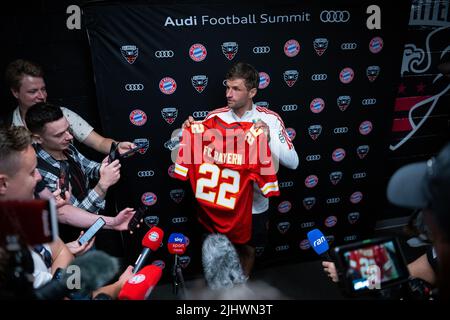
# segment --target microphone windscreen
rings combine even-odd
[[[163,230],[157,227],[152,227],[145,235],[142,240],[142,246],[148,248],[152,251],[156,251],[160,246],[163,239],[164,234]]]
[[[162,269],[155,265],[149,265],[145,267],[126,282],[123,286],[119,294],[118,298],[121,300],[145,300],[150,294],[153,289],[157,284],[161,277],[162,273]]]
[[[237,284],[242,284],[246,282],[247,278],[244,274],[235,248],[226,236],[221,234],[210,234],[204,240],[202,248],[202,261],[205,278],[208,285],[211,289],[217,289],[230,288]]]

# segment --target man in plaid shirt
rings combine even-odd
[[[120,162],[116,160],[109,164],[107,158],[101,163],[94,162],[84,157],[75,147],[72,143],[73,137],[69,130],[69,125],[60,108],[47,103],[38,103],[30,108],[26,115],[26,122],[28,129],[32,132],[36,139],[35,147],[38,159],[38,169],[46,185],[52,192],[56,190],[60,187],[59,183],[61,167],[66,167],[70,176],[71,193],[70,202],[72,205],[93,213],[97,212],[105,207],[105,198],[108,188],[116,183],[120,177]],[[90,179],[98,179],[98,182],[93,189],[89,189],[89,185]]]

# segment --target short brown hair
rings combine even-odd
[[[13,173],[17,167],[18,163],[17,158],[18,153],[23,151],[27,149],[31,145],[32,141],[32,137],[31,133],[24,127],[0,127],[0,173]]]
[[[27,75],[35,77],[39,77],[44,78],[44,72],[42,67],[37,64],[30,61],[21,59],[17,59],[8,64],[6,68],[5,75],[5,81],[10,88],[18,91],[21,85],[21,81],[23,76]]]
[[[230,68],[226,75],[226,80],[240,79],[244,79],[246,88],[250,90],[254,88],[258,88],[259,82],[259,74],[257,70],[251,65],[247,63],[243,62],[237,62]]]

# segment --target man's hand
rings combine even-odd
[[[130,221],[134,215],[136,211],[132,208],[125,208],[117,214],[117,216],[113,218],[113,220],[110,226],[113,230],[121,231],[128,230],[128,225]]]
[[[324,271],[326,272],[333,282],[339,282],[338,277],[335,265],[333,262],[325,261],[323,261],[322,264],[323,268],[324,266]]]
[[[104,192],[111,186],[115,184],[120,178],[120,169],[121,165],[119,161],[120,160],[114,160],[112,163],[108,164],[108,157],[106,157],[102,162],[100,169],[100,178],[98,183]]]
[[[57,209],[65,205],[70,205],[70,201],[71,193],[68,191],[65,192],[65,200],[61,195],[61,190],[58,186],[58,189],[57,189],[52,193],[55,199]]]
[[[184,121],[182,125],[182,129],[186,129],[190,127],[193,122],[195,122],[194,118],[191,116],[189,116],[187,120]]]
[[[95,239],[95,237],[94,237],[90,240],[82,245],[80,245],[78,241],[84,233],[84,231],[81,231],[79,238],[77,240],[67,243],[66,244],[69,250],[74,256],[78,256],[82,255],[91,249],[94,243]]]
[[[258,129],[262,129],[267,138],[267,141],[270,142],[270,129],[268,125],[263,121],[262,120],[258,120],[254,125],[256,130]]]
[[[123,142],[119,142],[118,146],[118,150],[120,154],[122,154],[136,147],[136,145],[134,143],[126,141],[121,141]]]

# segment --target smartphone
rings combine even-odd
[[[64,161],[61,161],[60,164],[59,187],[61,191],[61,195],[60,193],[61,198],[65,200],[65,192],[69,190],[70,175],[68,162]]]
[[[80,245],[82,245],[86,242],[90,241],[95,234],[103,227],[106,223],[100,216],[92,226],[82,235],[78,241]]]
[[[5,237],[18,235],[27,244],[32,245],[53,242],[58,236],[58,224],[56,207],[54,199],[44,200],[40,198],[35,200],[19,201],[0,201],[0,244],[4,241]]]
[[[143,147],[141,146],[137,146],[134,148],[130,149],[125,152],[121,154],[119,153],[118,144],[117,145],[114,141],[111,145],[108,161],[110,163],[117,159],[123,159],[133,155],[136,152],[140,149]]]

